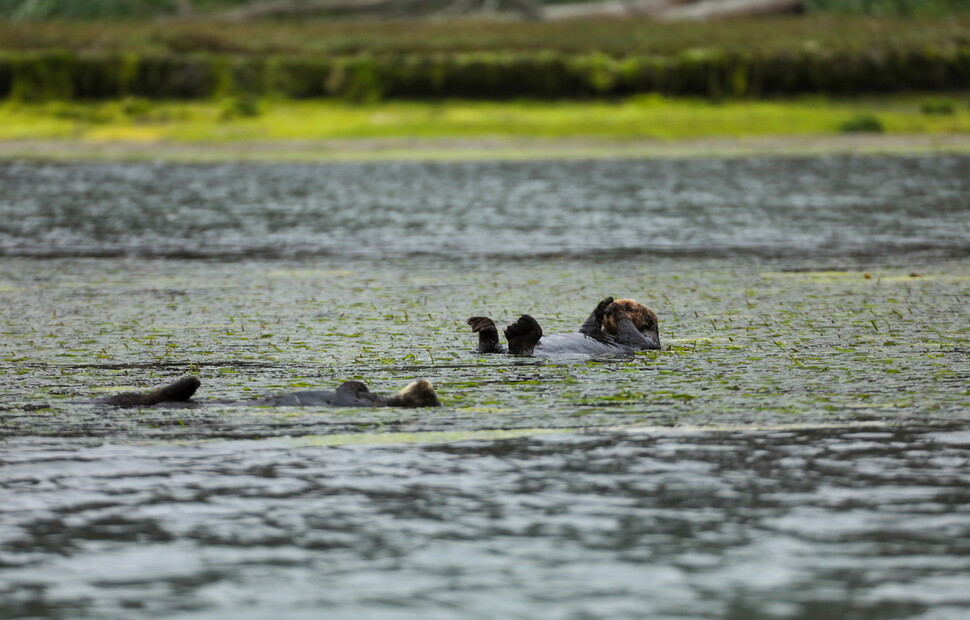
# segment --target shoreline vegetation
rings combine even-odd
[[[646,93],[711,98],[789,96],[799,94],[851,94],[964,89],[970,81],[970,18],[900,20],[883,18],[826,16],[667,24],[643,19],[606,19],[530,24],[470,20],[392,24],[382,22],[221,24],[208,22],[0,23],[0,99],[29,102],[57,100],[102,100],[129,96],[188,100],[241,95],[297,99],[338,98],[356,102],[447,98],[497,100],[522,98],[556,100],[623,97]]]
[[[199,21],[149,22],[0,22],[0,158],[243,159],[292,160],[657,156],[754,154],[970,152],[970,39],[970,18],[904,20],[866,17],[812,16],[720,22],[662,24],[636,19],[529,24],[483,20],[423,22],[402,26],[386,22],[218,24]]]
[[[281,100],[155,101],[134,98],[101,102],[8,103],[0,106],[0,158],[215,160],[330,160],[632,157],[831,154],[840,153],[970,153],[970,93],[839,98],[809,97],[765,100],[709,100],[646,95],[619,100],[554,102],[413,101],[360,104],[338,100]]]

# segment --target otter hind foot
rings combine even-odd
[[[504,331],[505,336],[508,343],[509,354],[522,355],[528,356],[532,355],[535,347],[542,336],[542,329],[536,320],[529,315],[523,314],[516,322],[508,326]]]
[[[201,384],[200,380],[194,376],[185,376],[168,385],[149,392],[129,392],[116,395],[102,400],[103,403],[123,408],[142,407],[152,406],[164,402],[185,402],[189,400]]]

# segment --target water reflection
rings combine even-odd
[[[7,496],[0,512],[0,617],[124,617],[130,613],[172,616],[253,618],[282,613],[287,617],[501,617],[881,618],[924,617],[956,618],[970,610],[965,578],[970,566],[970,469],[970,434],[944,429],[902,430],[861,428],[546,436],[498,441],[433,445],[313,447],[305,440],[165,446],[57,445],[22,439],[3,452],[2,481]]]

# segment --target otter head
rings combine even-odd
[[[420,379],[409,384],[387,400],[387,406],[410,407],[439,407],[441,405],[433,386],[428,380]]]
[[[632,299],[619,299],[612,302],[617,308],[628,315],[638,330],[642,333],[658,337],[658,318],[656,314],[646,306]],[[616,317],[614,313],[608,313],[604,315],[602,322],[602,330],[612,335],[616,335],[617,331]]]

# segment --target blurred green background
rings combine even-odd
[[[0,0],[0,154],[22,155],[24,140],[119,141],[140,144],[309,139],[592,139],[613,141],[878,134],[948,136],[946,146],[924,141],[918,149],[968,150],[970,130],[970,0],[749,0],[738,13],[717,12],[738,2],[683,0],[620,3],[519,0]]]
[[[140,18],[177,15],[190,7],[194,11],[205,14],[249,4],[257,4],[251,0],[27,0],[0,0],[0,17],[8,19],[79,19]],[[830,13],[893,16],[945,16],[970,12],[970,0],[804,0],[805,10],[810,13]],[[583,0],[533,0],[536,5],[575,4]],[[442,0],[438,4],[443,11],[456,3],[449,0]],[[421,3],[426,7],[432,3]]]

